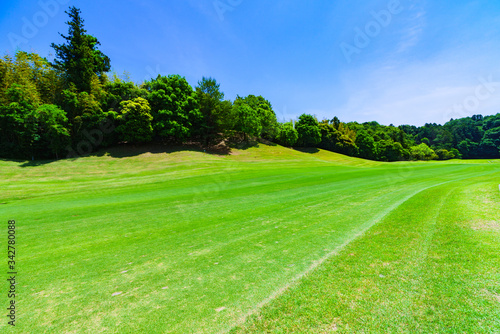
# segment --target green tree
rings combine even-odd
[[[334,123],[330,123],[324,120],[318,124],[319,126],[321,134],[321,141],[317,146],[323,149],[335,152],[338,147],[338,143],[340,140],[341,135]]]
[[[8,104],[0,105],[0,155],[7,157],[16,157],[29,158],[33,157],[33,147],[39,138],[37,134],[37,128],[36,117],[34,111],[38,107],[38,103],[26,88],[18,84],[14,83],[5,91],[5,98]]]
[[[226,103],[224,103],[224,93],[220,90],[220,86],[215,79],[203,77],[196,88],[196,98],[198,102],[199,108],[203,118],[197,130],[197,132],[205,143],[207,145],[216,139],[219,135],[227,130],[224,125],[224,118],[232,116],[227,114],[230,113],[231,106]]]
[[[466,139],[461,141],[458,145],[458,149],[461,155],[466,159],[475,158],[479,156],[479,143],[473,141],[469,139]]]
[[[243,103],[247,105],[255,111],[259,121],[261,130],[257,136],[262,137],[269,140],[273,140],[276,136],[278,129],[279,124],[278,124],[276,115],[274,111],[270,102],[261,96],[249,95],[244,98],[238,96],[235,102],[236,104]]]
[[[339,136],[335,145],[334,151],[339,153],[351,156],[356,156],[359,154],[359,150],[355,142],[356,140],[356,131],[350,128],[348,124],[340,122],[337,129]]]
[[[258,112],[240,99],[241,100],[236,100],[233,106],[234,110],[235,119],[236,119],[234,130],[244,135],[244,139],[247,140],[247,136],[259,137],[261,133],[262,129],[262,125],[259,116]]]
[[[386,161],[398,161],[407,159],[410,157],[410,153],[404,149],[401,143],[394,141],[390,139],[388,140],[383,140],[377,143],[378,156],[379,160]]]
[[[451,132],[445,129],[441,129],[443,130],[436,136],[436,138],[434,142],[435,147],[443,149],[450,150],[453,146],[454,138]]]
[[[118,121],[120,124],[116,130],[122,135],[124,141],[135,143],[143,143],[152,141],[153,129],[151,124],[153,119],[150,113],[151,109],[147,100],[139,97],[133,100],[121,102],[121,115],[118,116]]]
[[[46,148],[50,148],[51,152],[59,159],[59,155],[70,143],[70,134],[67,125],[68,120],[64,111],[57,106],[44,104],[37,109],[35,113],[37,128],[37,134],[38,142],[36,146],[36,151],[37,157],[42,157],[46,158],[50,157],[46,153]]]
[[[57,95],[60,93],[62,83],[58,74],[46,59],[41,57],[35,53],[29,53],[22,51],[17,51],[14,58],[7,55],[2,59],[0,59],[0,102],[7,106],[10,102],[7,98],[7,90],[14,84],[21,86],[25,93],[29,98],[33,105],[52,104],[56,102]]]
[[[304,114],[299,117],[299,119],[295,125],[297,131],[299,136],[297,144],[302,147],[316,147],[321,141],[321,133],[317,119],[313,115]]]
[[[480,145],[481,155],[486,158],[500,158],[500,126],[499,127],[491,128],[486,131]],[[500,120],[499,119],[498,125],[500,125]]]
[[[481,123],[483,123],[483,129],[486,131],[491,129],[500,127],[500,113],[495,115],[485,117]]]
[[[53,66],[64,73],[67,88],[74,84],[78,91],[91,93],[92,80],[95,75],[100,76],[104,73],[110,71],[110,59],[98,49],[99,42],[96,37],[88,34],[84,27],[84,21],[81,16],[81,10],[73,6],[66,12],[71,19],[67,23],[69,27],[69,31],[67,36],[60,34],[66,41],[64,44],[57,45],[53,42],[51,46],[55,51],[55,59]]]
[[[460,153],[458,149],[454,148],[450,150],[450,152],[453,156],[453,158],[458,159],[462,159],[462,154]]]
[[[5,106],[13,102],[27,103],[36,108],[38,106],[42,104],[39,93],[37,89],[36,77],[27,53],[18,51],[14,59],[8,56],[4,57],[3,68],[3,79],[0,83],[0,100]],[[22,101],[19,101],[21,94],[22,96]]]
[[[68,94],[70,103],[76,103],[71,107],[75,108],[68,114],[74,116],[72,124],[74,136],[79,140],[83,130],[91,131],[98,128],[100,123],[106,118],[106,114],[102,110],[100,103],[95,100],[94,96],[85,92]]]
[[[341,122],[339,118],[336,115],[331,121],[331,125],[332,123],[336,130],[337,128],[337,131]]]
[[[345,123],[339,123],[336,129],[335,123],[330,123],[326,120],[320,122],[319,126],[321,134],[321,140],[317,147],[338,153],[339,153],[351,156],[356,156],[358,153],[358,149],[355,143],[353,138],[351,136],[355,137],[355,133],[346,126]]]
[[[437,154],[439,160],[450,160],[455,158],[456,157],[454,153],[454,152],[446,150],[447,149],[438,149],[434,152]]]
[[[434,151],[427,144],[423,143],[419,144],[421,145],[411,147],[410,151],[411,155],[412,158],[416,160],[434,160],[438,159],[438,157]]]
[[[134,99],[138,97],[147,98],[148,92],[144,89],[137,87],[134,83],[129,81],[125,81],[119,78],[115,75],[112,80],[106,83],[103,87],[105,94],[103,103],[102,108],[105,111],[113,110],[114,111],[120,111],[122,101],[129,101]]]
[[[160,139],[169,141],[180,142],[184,141],[192,136],[197,125],[202,122],[202,115],[199,109],[195,93],[185,78],[178,75],[170,75],[167,77],[159,75],[156,79],[145,83],[144,87],[148,92],[147,98],[151,107],[151,113],[153,117],[153,128],[156,136]]]
[[[234,113],[233,103],[229,100],[225,100],[221,102],[221,103],[215,111],[216,112],[217,126],[222,135],[226,136],[232,132],[235,128],[236,121],[236,117]]]
[[[276,139],[278,143],[284,146],[291,147],[295,145],[298,139],[298,132],[296,131],[292,122],[288,122],[279,125],[278,133],[277,134]]]
[[[359,149],[359,156],[363,158],[373,160],[377,160],[378,154],[377,150],[377,146],[372,136],[369,135],[366,131],[362,130],[362,131],[358,132],[356,138],[355,144]]]

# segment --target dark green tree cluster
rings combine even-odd
[[[299,118],[294,127],[291,122],[280,125],[276,141],[281,144],[288,146],[311,147],[321,148],[327,150],[351,156],[374,160],[389,161],[407,160],[413,157],[418,158],[411,154],[414,141],[402,129],[391,126],[382,126],[375,122],[360,124],[354,122],[350,123],[343,123],[336,116],[331,120],[324,120],[320,122],[312,115],[303,114]]]
[[[68,119],[67,115],[57,102],[58,97],[55,91],[61,91],[62,85],[57,74],[47,60],[37,55],[19,51],[14,58],[7,56],[0,60],[0,157],[30,157],[37,156],[39,152],[47,151],[56,158],[64,151],[64,147],[70,143],[70,136]]]
[[[458,158],[482,158],[493,159],[500,158],[500,114],[484,117],[479,115],[450,121],[444,125],[430,124],[420,127],[405,125],[397,127],[380,125],[376,122],[368,122],[361,124],[355,122],[343,123],[336,116],[331,120],[324,120],[320,122],[313,116],[304,114],[300,116],[294,127],[292,123],[281,124],[275,141],[286,146],[316,147],[351,156],[381,161],[426,160],[446,160]]]
[[[298,120],[295,124],[295,130],[296,136],[291,135],[285,136],[285,134],[293,133],[291,122],[281,126],[277,139],[278,143],[289,146],[312,147],[320,148],[331,151],[351,156],[374,160],[389,161],[407,160],[412,158],[411,149],[414,142],[402,129],[391,126],[382,126],[375,122],[360,124],[354,122],[350,123],[343,123],[336,116],[331,120],[324,120],[320,122],[313,116],[305,114],[300,116]]]
[[[440,159],[461,158],[471,159],[478,158],[493,159],[500,158],[500,114],[484,117],[480,115],[453,120],[453,119],[443,125],[433,124],[426,124],[422,127],[408,126],[402,126],[403,130],[418,144],[424,143],[432,148]]]

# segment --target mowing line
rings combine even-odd
[[[414,287],[421,287],[423,283],[421,275],[424,269],[423,265],[429,256],[429,250],[432,244],[435,235],[437,230],[437,224],[443,208],[449,198],[451,193],[455,190],[456,186],[447,192],[445,196],[443,196],[435,213],[432,218],[432,221],[427,228],[428,230],[423,241],[422,251],[415,261],[415,268],[413,272],[414,277],[418,277],[412,285]],[[411,317],[413,313],[411,309],[414,305],[418,294],[415,289],[406,300],[406,309],[405,316]]]
[[[353,241],[362,236],[372,227],[378,223],[395,209],[416,195],[428,189],[446,184],[489,174],[495,173],[495,171],[483,174],[447,181],[420,189],[397,202],[379,214],[364,228],[335,249],[318,260],[313,262],[306,270],[290,280],[291,281],[274,292],[268,297],[258,304],[255,308],[244,315],[233,325],[221,333],[227,333],[241,325],[251,316],[255,314],[265,306],[275,299],[280,296],[299,281],[305,276],[314,270],[330,258],[336,255]]]
[[[373,226],[380,221],[391,212],[405,202],[419,193],[432,187],[439,186],[437,185],[433,185],[419,190],[409,195],[385,210],[375,217],[367,226],[329,253],[328,253],[318,260],[314,262],[303,272],[291,279],[291,281],[274,292],[268,297],[261,302],[252,310],[240,318],[231,328],[227,329],[224,333],[228,332],[245,322],[249,316],[253,315],[263,307],[281,295],[292,286],[327,260],[338,253],[349,244],[356,239],[362,236]]]

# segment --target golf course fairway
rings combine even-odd
[[[468,161],[380,163],[347,157],[325,151],[305,152],[261,144],[255,147],[220,156],[187,149],[160,153],[131,152],[120,147],[99,155],[74,159],[37,163],[0,160],[0,217],[4,222],[2,247],[5,251],[2,270],[7,273],[7,220],[16,220],[16,328],[8,328],[6,317],[0,324],[0,332],[45,333],[315,333],[500,333],[500,161],[475,160]],[[3,291],[0,300],[6,316],[9,299]]]

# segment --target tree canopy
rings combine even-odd
[[[178,75],[171,75],[167,76],[159,76],[155,79],[145,83],[144,86],[148,93],[147,98],[151,105],[152,114],[154,119],[153,124],[153,128],[157,137],[163,140],[182,141],[190,137],[194,132],[195,126],[200,124],[202,120],[202,116],[199,110],[198,102],[194,91],[185,78]]]
[[[305,147],[314,147],[321,142],[321,133],[317,119],[313,115],[302,114],[299,118],[295,126],[298,133],[298,145]]]

